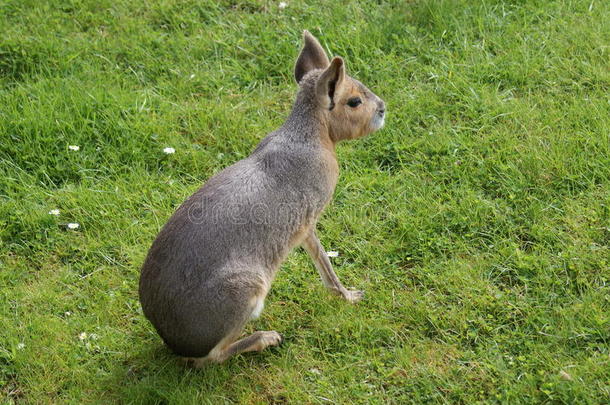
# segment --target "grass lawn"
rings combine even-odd
[[[0,403],[264,404],[389,403],[535,403],[596,404],[610,401],[610,1],[533,0],[288,1],[285,9],[268,0],[161,0],[146,2],[122,0],[2,0],[0,8]],[[296,90],[292,71],[305,27],[334,55],[344,56],[348,70],[388,103],[387,127],[367,138],[338,146],[341,174],[335,197],[317,226],[325,249],[340,252],[332,261],[345,286],[366,290],[366,299],[354,307],[327,293],[305,252],[296,250],[282,266],[262,314],[247,330],[277,330],[286,337],[283,346],[261,353],[241,355],[203,370],[185,369],[166,348],[142,314],[137,297],[138,270],[156,233],[178,205],[214,173],[249,154],[264,135],[279,126],[289,113]],[[79,223],[79,229],[67,229],[66,223]]]

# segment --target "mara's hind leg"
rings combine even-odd
[[[282,336],[277,331],[257,331],[250,335],[239,340],[228,343],[229,339],[223,339],[207,356],[200,358],[185,358],[185,361],[193,365],[193,367],[199,368],[208,363],[221,363],[234,355],[241,353],[255,351],[261,351],[270,346],[278,346],[283,340]]]
[[[224,349],[216,353],[211,352],[208,356],[210,361],[217,362],[221,362],[236,354],[254,351],[261,351],[270,346],[278,346],[283,340],[282,336],[277,331],[258,331],[233,343]],[[214,357],[210,356],[212,354],[216,355]]]
[[[230,333],[226,336],[211,350],[207,356],[199,358],[186,358],[187,363],[191,363],[195,367],[200,367],[209,362],[220,363],[232,356],[241,353],[255,351],[261,351],[270,346],[278,346],[283,340],[282,336],[276,331],[258,331],[244,338],[237,340],[247,320],[243,320],[245,321],[237,327]],[[249,319],[254,319],[258,317],[262,311],[264,305],[265,293],[252,298],[249,311]]]

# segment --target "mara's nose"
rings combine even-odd
[[[385,104],[383,100],[379,100],[378,105],[378,112],[383,115],[385,112]]]

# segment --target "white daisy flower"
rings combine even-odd
[[[191,74],[189,77],[190,80],[191,78],[191,80],[195,78],[195,74]]]
[[[25,344],[22,342],[20,343],[18,343],[17,346],[16,346],[18,350],[21,350],[25,348]]]
[[[337,257],[339,256],[339,252],[335,251],[328,251],[327,254],[328,257]]]
[[[286,2],[280,2],[278,5],[279,8],[282,9],[286,8],[288,5],[288,3]]]
[[[80,333],[78,337],[79,337],[80,340],[84,340],[87,339],[88,336],[86,332],[81,332],[83,333]]]
[[[69,144],[68,149],[74,151],[79,151],[80,149],[81,148],[77,145],[70,145]]]
[[[58,209],[54,209],[50,210],[48,214],[50,215],[59,216],[60,214],[60,210]]]
[[[77,223],[68,223],[67,225],[68,229],[70,229],[74,230],[79,228],[81,226]]]
[[[163,152],[166,154],[171,154],[175,153],[175,149],[171,147],[167,147],[163,149]]]

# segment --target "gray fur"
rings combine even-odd
[[[145,316],[150,320],[166,344],[177,354],[186,357],[205,357],[215,348],[225,353],[211,360],[223,361],[229,355],[245,350],[247,345],[234,345],[231,350],[225,348],[235,341],[241,329],[255,311],[257,297],[264,299],[277,270],[292,248],[303,243],[315,247],[315,225],[323,209],[330,200],[337,180],[336,163],[330,156],[321,139],[327,126],[317,100],[316,87],[323,70],[311,69],[303,74],[293,110],[284,125],[264,138],[250,156],[226,168],[211,178],[194,194],[183,203],[165,225],[152,245],[142,268],[139,289],[140,299]],[[349,294],[336,278],[335,290]],[[333,271],[329,261],[320,271]],[[261,340],[253,338],[247,342]]]

